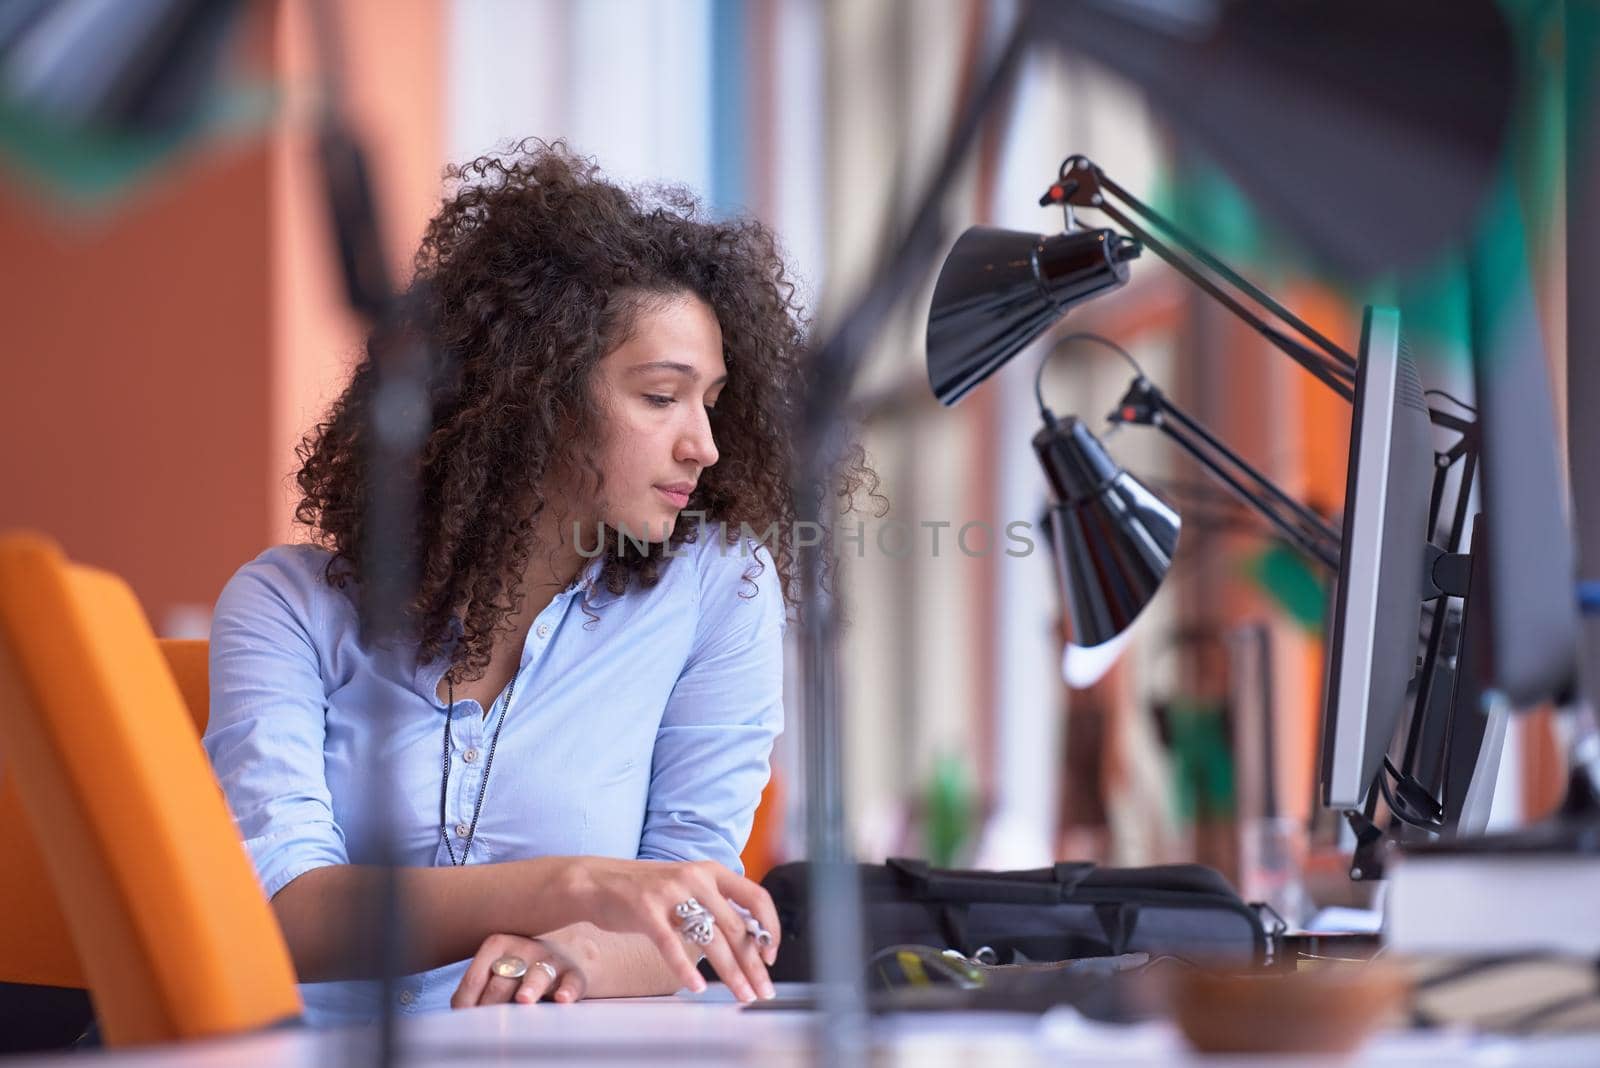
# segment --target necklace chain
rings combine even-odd
[[[451,843],[447,815],[448,780],[451,768],[451,726],[453,721],[455,704],[452,680],[447,681],[448,710],[443,733],[443,770],[441,780],[440,809],[440,833],[453,866],[464,866],[474,837],[488,782],[500,733],[508,716],[516,682],[515,673],[505,690],[500,719],[496,725],[485,761],[483,774],[459,861]]]

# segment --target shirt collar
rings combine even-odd
[[[602,583],[601,578],[606,557],[602,554],[590,560],[568,591],[578,597],[580,605],[592,608],[598,608],[620,599],[620,595],[611,593]]]

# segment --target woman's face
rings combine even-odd
[[[661,542],[668,537],[704,469],[716,463],[719,455],[711,432],[710,413],[727,379],[720,327],[711,307],[695,295],[649,297],[637,314],[630,338],[603,358],[595,369],[596,392],[608,421],[598,462],[604,477],[600,521],[635,538]]]

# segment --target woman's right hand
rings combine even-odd
[[[761,886],[714,862],[672,862],[576,857],[568,871],[570,890],[585,919],[608,931],[641,933],[649,937],[682,985],[697,991],[705,989],[688,944],[682,936],[675,907],[692,898],[709,911],[716,924],[715,937],[702,950],[719,977],[742,1002],[775,996],[766,967],[775,961],[781,930],[771,898]],[[729,901],[749,911],[773,939],[766,948],[759,945]]]

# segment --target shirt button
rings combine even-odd
[[[398,997],[399,1003],[403,1006],[409,1006],[414,1003],[416,996],[414,992],[408,989],[401,991]]]
[[[463,755],[463,760],[467,763],[476,763],[480,751],[476,748],[468,748]]]
[[[454,831],[457,837],[463,838],[467,837],[469,830],[467,823],[459,823],[455,825]]]
[[[540,624],[536,630],[538,637],[542,639],[548,637],[550,630],[549,624]]]

